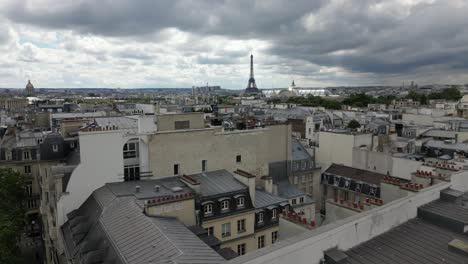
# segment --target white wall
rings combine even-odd
[[[403,158],[393,157],[392,160],[392,164],[391,175],[396,177],[410,180],[412,179],[411,174],[415,172],[420,169],[422,162],[417,161]]]
[[[333,247],[337,247],[341,250],[347,250],[371,239],[417,216],[417,208],[422,205],[426,204],[439,198],[441,190],[450,187],[451,183],[442,183],[427,188],[419,192],[368,211],[355,215],[332,224],[317,228],[313,231],[307,231],[300,235],[279,242],[269,247],[261,249],[243,256],[238,257],[228,262],[231,263],[237,263],[258,264],[262,263],[273,264],[292,263],[299,264],[303,263],[312,264],[319,263],[323,256],[323,252]],[[465,181],[463,186],[468,187],[468,181]]]
[[[358,147],[364,145],[370,148],[372,144],[372,134],[361,134],[355,135],[346,133],[342,133],[326,132],[321,131],[319,135],[319,147],[317,151],[317,161],[322,168],[322,170],[326,170],[332,163],[342,164],[348,166],[353,166],[353,147]]]
[[[353,167],[365,170],[372,171],[386,175],[388,171],[391,175],[392,165],[392,156],[387,153],[370,151],[365,149],[353,148]]]
[[[80,143],[80,152],[81,162],[74,170],[70,178],[66,192],[59,199],[57,207],[58,225],[61,226],[66,220],[66,214],[79,207],[89,196],[95,190],[101,187],[106,183],[110,182],[123,181],[123,146],[127,139],[121,131],[106,131],[81,133],[79,137]]]
[[[451,175],[451,180],[452,184],[451,188],[456,189],[454,190],[462,191],[464,192],[468,190],[468,171],[460,171]]]
[[[429,115],[411,114],[402,114],[402,120],[404,121],[411,122],[416,125],[433,125],[434,118],[433,117]]]
[[[411,173],[413,173],[421,168],[421,162],[403,158],[396,157],[392,157],[389,153],[369,151],[355,148],[353,155],[353,167],[370,171],[374,171],[385,175],[389,172],[389,175],[404,179],[411,180]]]

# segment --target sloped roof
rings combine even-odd
[[[292,147],[291,145],[292,153],[292,159],[295,160],[299,160],[312,159],[312,157],[307,151],[301,143],[296,139],[292,139]]]
[[[426,137],[445,138],[450,138],[454,139],[456,135],[456,132],[454,131],[440,130],[436,129],[432,129],[423,133],[421,136]]]
[[[329,173],[336,175],[341,176],[363,182],[378,185],[380,185],[380,183],[386,175],[385,175],[378,173],[360,169],[355,168],[346,166],[340,164],[336,164],[334,163],[324,172]]]
[[[88,259],[102,263],[129,263],[133,264],[146,263],[172,263],[219,263],[225,260],[175,218],[162,217],[153,217],[145,215],[139,201],[134,195],[118,196],[107,185],[95,191],[79,209],[69,214],[69,219],[62,228],[66,244],[67,252],[84,263]],[[87,251],[95,253],[90,255]],[[96,244],[96,240],[101,242]]]
[[[200,182],[200,192],[201,196],[211,196],[234,192],[243,191],[248,189],[248,187],[235,179],[233,175],[229,172],[225,170],[218,170],[216,171],[205,172],[199,174],[191,175],[191,177]]]
[[[348,259],[343,263],[364,264],[387,263],[397,264],[404,263],[439,263],[466,264],[468,261],[468,257],[461,254],[454,253],[448,249],[448,243],[455,238],[461,238],[466,240],[466,237],[438,226],[431,224],[424,220],[418,218],[409,221],[381,235],[347,251]]]
[[[284,198],[271,194],[265,191],[260,189],[256,189],[255,196],[255,207],[258,208],[268,207],[269,206],[279,204],[283,202],[287,202],[288,200]]]

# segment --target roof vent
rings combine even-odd
[[[154,188],[154,192],[159,193],[160,189],[160,186],[159,185],[155,185]]]
[[[174,186],[171,190],[174,192],[179,192],[183,190],[181,187],[177,186],[175,188]]]
[[[465,241],[457,239],[453,239],[453,240],[449,242],[448,246],[448,250],[452,252],[460,254],[466,256],[468,256],[468,243]]]
[[[141,188],[138,184],[135,188],[136,193],[139,193],[141,189]]]

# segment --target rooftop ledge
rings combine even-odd
[[[307,231],[302,234],[278,242],[270,246],[231,260],[229,263],[243,263],[258,264],[262,263],[277,264],[290,262],[295,263],[319,263],[323,256],[323,252],[333,247],[337,247],[341,250],[347,250],[371,239],[417,216],[417,208],[432,201],[437,200],[440,196],[440,191],[449,187],[453,184],[449,182],[443,182],[426,188],[399,199],[372,209],[315,229]]]

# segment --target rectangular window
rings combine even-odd
[[[259,224],[263,223],[264,219],[262,218],[264,217],[263,212],[259,212],[261,213],[258,213],[258,222]]]
[[[27,196],[32,196],[32,182],[28,182],[27,184],[26,182],[26,193],[29,195]]]
[[[242,233],[246,231],[246,220],[244,219],[240,219],[242,220],[238,220],[237,223],[237,229],[238,233]]]
[[[307,168],[307,163],[304,159],[302,162],[301,160],[301,169],[304,170]]]
[[[124,181],[133,181],[140,180],[140,167],[137,165],[131,165],[129,166],[124,166]]]
[[[31,159],[31,155],[29,151],[23,151],[23,160],[30,160]]]
[[[190,121],[188,120],[186,121],[176,121],[174,122],[175,128],[175,130],[188,129],[190,128]]]
[[[211,215],[213,212],[213,204],[206,204],[204,207],[204,213],[205,217],[207,215]]]
[[[245,255],[246,251],[246,245],[244,242],[243,244],[239,244],[237,247],[237,253],[239,256],[244,255]]]
[[[30,174],[31,172],[31,166],[30,165],[26,165],[25,167],[24,165],[24,173],[26,174]]]
[[[53,144],[52,147],[53,152],[58,152],[58,145],[57,144]]]
[[[11,151],[7,151],[6,150],[5,155],[6,160],[12,160],[12,152]]]
[[[277,217],[277,209],[272,209],[272,219],[276,219]]]
[[[179,175],[179,164],[174,164],[173,170],[174,174],[175,175]]]
[[[205,229],[207,231],[207,235],[209,236],[213,236],[214,234],[214,227],[209,227]]]
[[[298,184],[298,176],[294,176],[293,179],[293,184]]]
[[[225,223],[221,225],[222,233],[222,237],[229,237],[231,234],[231,227],[230,223]]]
[[[272,244],[273,244],[277,241],[278,237],[278,231],[273,231],[271,235],[272,235]]]
[[[240,197],[238,198],[237,199],[237,207],[244,207],[245,205],[245,199],[244,197]]]
[[[230,209],[229,206],[229,201],[227,200],[225,200],[221,202],[221,209],[222,211],[226,211]]]
[[[301,182],[304,183],[306,182],[306,175],[301,175]]]
[[[236,158],[236,162],[239,163],[242,161],[241,155],[237,155]]]
[[[297,203],[295,198],[293,200],[292,198],[292,203],[290,204],[295,205],[297,204],[295,203]]]
[[[304,197],[300,197],[299,200],[300,205],[301,204],[304,203]]]
[[[202,172],[206,172],[207,170],[207,160],[202,160]]]
[[[263,235],[261,236],[259,236],[258,239],[258,249],[265,247],[265,236]]]

